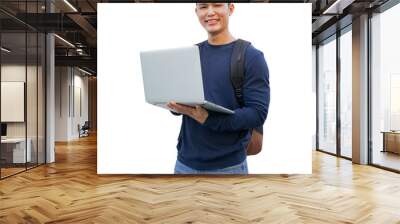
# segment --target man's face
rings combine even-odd
[[[217,34],[223,31],[228,28],[229,21],[229,17],[233,12],[234,8],[233,4],[227,3],[197,3],[195,11],[202,26],[206,29],[208,33]]]

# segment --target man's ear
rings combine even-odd
[[[232,3],[228,3],[229,15],[230,16],[233,14],[234,10],[234,4]]]

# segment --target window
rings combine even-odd
[[[331,40],[324,44],[319,45],[318,52],[318,121],[318,149],[325,151],[332,153],[336,153],[336,41],[334,36]]]
[[[400,6],[399,4],[381,13],[375,15],[371,18],[372,50],[371,95],[371,121],[372,153],[371,155],[373,164],[397,170],[400,170],[400,90],[400,64],[398,60],[400,57],[400,34],[398,31],[398,26],[400,19]]]
[[[342,156],[350,158],[352,157],[352,36],[351,25],[340,37],[340,123],[340,141],[341,145],[340,150]]]

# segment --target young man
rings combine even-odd
[[[183,114],[181,130],[178,139],[178,156],[175,167],[175,174],[247,174],[246,149],[251,136],[250,130],[257,127],[262,126],[267,116],[270,98],[269,77],[268,68],[262,52],[250,45],[245,52],[245,79],[242,87],[244,106],[239,107],[230,78],[230,60],[234,44],[236,40],[229,31],[229,18],[234,11],[234,5],[230,3],[197,3],[195,11],[201,24],[208,33],[208,39],[199,45],[205,97],[212,102],[235,111],[232,115],[224,114],[208,111],[200,106],[190,107],[172,102],[167,105],[178,113],[173,114]]]

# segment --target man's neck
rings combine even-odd
[[[213,45],[221,45],[229,43],[235,40],[235,38],[228,32],[230,31],[224,31],[226,32],[222,32],[215,35],[209,34],[208,37],[208,42]]]

